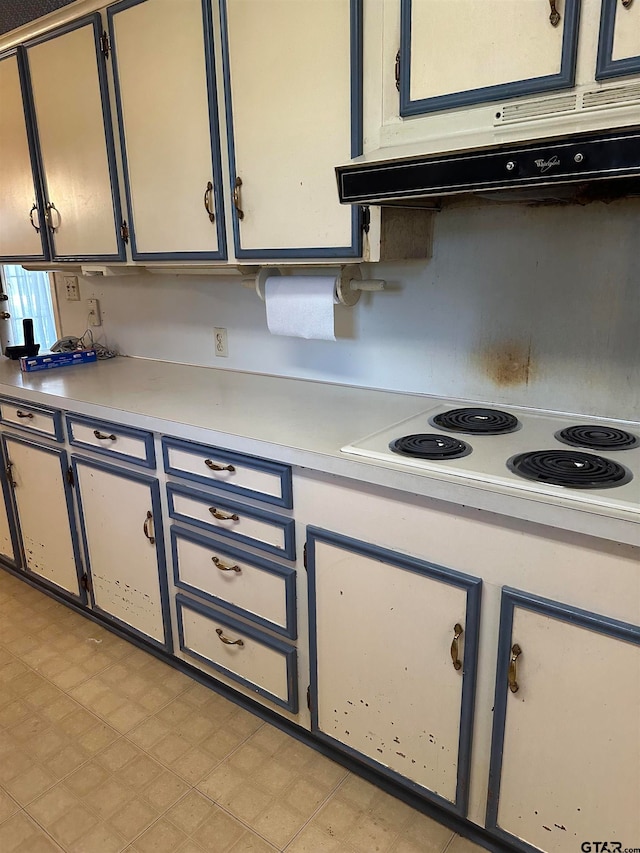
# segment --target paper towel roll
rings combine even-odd
[[[299,337],[307,339],[335,340],[334,313],[336,277],[331,276],[272,276],[267,278],[265,284],[265,298],[268,329],[272,334]]]

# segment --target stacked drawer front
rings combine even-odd
[[[183,482],[167,482],[168,514],[179,523],[171,528],[174,585],[185,594],[176,595],[180,648],[186,656],[217,671],[294,714],[298,712],[296,650],[287,640],[296,640],[295,568],[273,560],[274,555],[285,561],[295,561],[294,519],[275,511],[271,507],[292,508],[291,472],[288,466],[222,449],[163,437],[164,471]]]
[[[155,468],[155,457],[153,441],[153,437],[151,433],[127,427],[76,415],[68,415],[66,419],[69,443],[74,446],[100,453],[113,459],[128,462],[151,469]]]
[[[8,426],[17,427],[33,434],[49,438],[59,442],[63,441],[62,426],[62,421],[60,412],[53,409],[32,405],[28,405],[18,401],[2,398],[0,402],[0,422]]]

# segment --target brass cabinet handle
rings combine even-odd
[[[224,636],[222,629],[218,628],[216,632],[221,642],[228,645],[233,645],[244,646],[243,639],[231,640]]]
[[[114,434],[108,434],[102,433],[96,429],[92,432],[96,438],[102,440],[107,440],[116,441],[118,437]]]
[[[17,483],[13,480],[12,471],[13,464],[10,460],[6,465],[5,471],[9,485],[12,487],[16,487]]]
[[[212,556],[212,562],[222,571],[227,572],[232,571],[230,572],[241,573],[241,567],[237,564],[230,566],[226,565],[216,556]]]
[[[241,208],[240,189],[243,183],[241,178],[238,176],[236,176],[233,192],[233,203],[236,210],[237,216],[241,221],[244,217],[244,212]]]
[[[11,318],[11,314],[9,312],[5,311],[0,311],[0,319],[9,319]]]
[[[52,202],[46,203],[45,218],[49,227],[52,232],[55,232],[59,227],[61,222],[61,218],[60,213]],[[57,224],[54,224],[53,221],[52,211],[55,211],[57,215]]]
[[[17,417],[23,419],[33,419],[34,417],[33,413],[30,412],[26,413],[22,412],[21,410],[17,410],[16,413]]]
[[[514,644],[511,649],[511,657],[508,672],[508,682],[509,688],[512,693],[516,693],[519,689],[519,685],[517,681],[517,661],[522,652],[521,648],[518,644]]]
[[[210,507],[209,510],[210,512],[216,519],[223,520],[239,521],[239,516],[236,514],[226,514],[220,511],[214,507]]]
[[[206,187],[203,200],[204,206],[209,218],[210,222],[215,222],[215,215],[213,207],[213,185],[211,181],[209,181]]]
[[[37,211],[37,206],[35,202],[30,210],[29,215],[30,222],[36,233],[40,233],[40,227],[34,223],[34,219],[33,217],[34,211]]]
[[[561,19],[560,13],[558,11],[556,5],[556,0],[549,0],[550,7],[550,11],[549,20],[553,27],[557,27]]]
[[[629,9],[631,6],[633,2],[633,0],[622,0],[622,4],[625,9]]]
[[[459,639],[463,632],[463,627],[457,622],[454,627],[454,637],[452,642],[450,651],[454,669],[458,672],[462,667],[462,663],[459,658]]]
[[[210,469],[214,471],[225,471],[234,472],[236,468],[231,464],[224,466],[218,464],[209,459],[205,459],[204,462],[206,466]]]
[[[151,545],[155,544],[155,540],[154,536],[150,534],[150,530],[151,524],[153,519],[152,512],[148,510],[146,516],[145,520],[143,524],[143,531],[145,536],[149,541]]]
[[[395,61],[394,71],[395,75],[395,85],[397,90],[400,91],[401,62],[401,53],[399,49],[396,54]]]

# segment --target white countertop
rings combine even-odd
[[[497,493],[490,485],[453,482],[446,475],[418,472],[400,464],[347,457],[339,448],[364,436],[424,411],[434,398],[194,366],[143,359],[119,357],[108,361],[32,373],[20,373],[18,362],[2,359],[0,366],[0,394],[199,441],[369,483],[607,539],[640,545],[640,512],[612,519],[604,511],[576,509],[568,502],[503,490]]]

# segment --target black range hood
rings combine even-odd
[[[425,199],[472,194],[499,201],[584,201],[640,194],[640,127],[630,129],[593,133],[436,155],[428,155],[389,161],[356,162],[336,168],[340,200],[344,204],[419,205]]]

